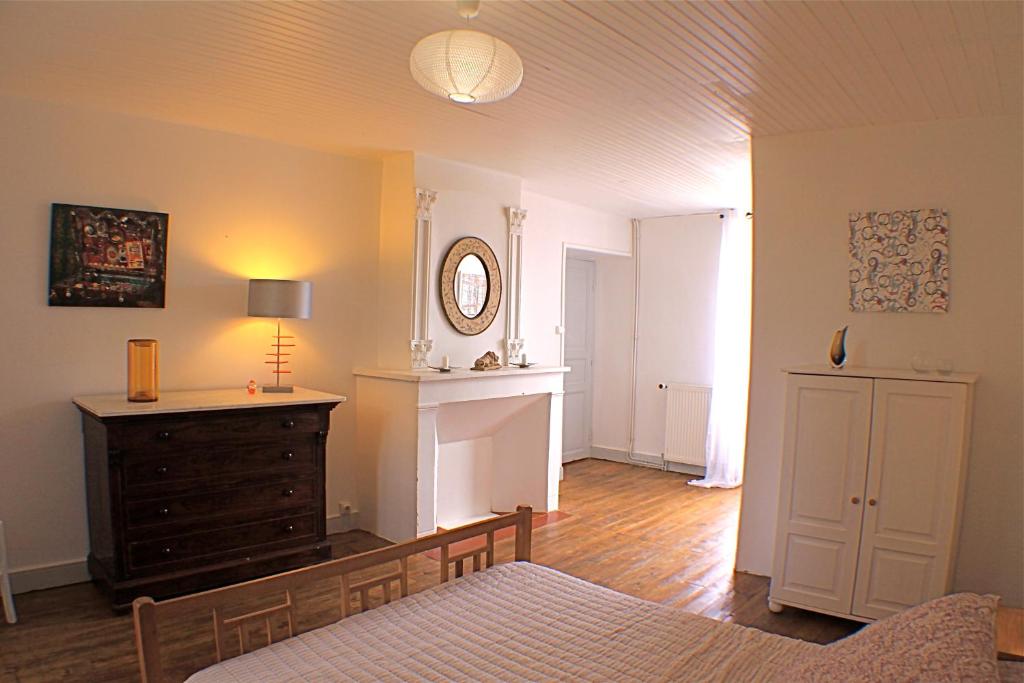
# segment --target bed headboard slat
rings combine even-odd
[[[157,602],[148,597],[138,598],[133,604],[136,643],[143,683],[165,683],[159,636],[159,624],[165,620],[209,610],[213,618],[217,661],[234,656],[227,653],[228,636],[234,632],[242,652],[252,650],[252,628],[265,630],[267,644],[273,642],[271,617],[286,615],[288,637],[295,635],[294,594],[299,587],[325,579],[339,579],[342,618],[352,615],[352,593],[360,594],[360,612],[370,608],[370,590],[381,588],[384,604],[392,601],[394,581],[398,581],[400,596],[409,594],[408,557],[439,548],[441,553],[440,578],[442,583],[449,581],[449,563],[456,562],[456,576],[462,576],[465,560],[473,558],[473,571],[479,571],[484,557],[488,568],[494,565],[495,531],[515,526],[515,561],[529,561],[531,553],[532,508],[520,505],[515,512],[376,550],[205,592]],[[284,595],[284,602],[229,618],[224,617],[225,611],[254,599]],[[355,583],[351,583],[350,574],[398,561],[399,570]],[[451,556],[450,544],[486,535],[485,545]]]

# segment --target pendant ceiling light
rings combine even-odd
[[[520,57],[512,47],[500,39],[482,32],[466,29],[454,29],[427,35],[415,45],[410,55],[410,71],[417,83],[430,92],[460,104],[487,103],[503,99],[514,93],[521,83],[523,76],[523,66]],[[460,0],[456,3],[460,15],[467,19],[475,17],[479,10],[479,0]]]

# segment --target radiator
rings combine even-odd
[[[667,390],[667,398],[665,428],[665,445],[664,460],[696,466],[705,466],[706,445],[711,394],[711,387],[673,383],[663,385]]]

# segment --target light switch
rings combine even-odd
[[[561,325],[557,325],[555,328],[555,333],[558,335],[563,335],[565,331],[565,327]]]

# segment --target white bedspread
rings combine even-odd
[[[499,565],[208,668],[190,677],[189,683],[364,681],[662,681],[758,681],[787,680],[787,671],[820,646],[706,618],[615,592],[538,565],[515,563]]]

